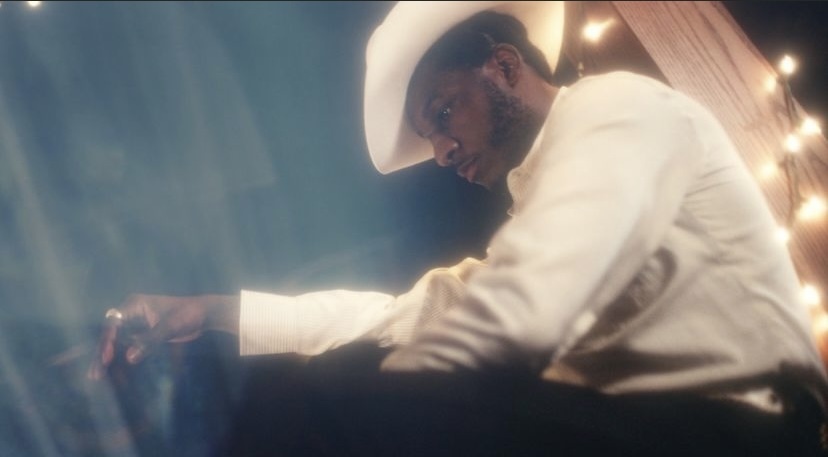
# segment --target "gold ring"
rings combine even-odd
[[[111,308],[106,311],[105,315],[105,319],[119,325],[123,322],[124,318],[122,312],[115,308]]]

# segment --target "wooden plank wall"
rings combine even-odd
[[[586,74],[617,69],[627,69],[650,75],[693,97],[710,108],[727,129],[750,169],[754,171],[778,221],[784,225],[791,207],[784,173],[763,177],[763,168],[772,163],[779,163],[785,155],[783,142],[790,130],[782,86],[769,90],[768,81],[777,77],[775,65],[782,56],[762,56],[720,2],[635,2],[613,1],[609,2],[570,2],[567,7],[568,43],[565,54],[572,62],[583,61]],[[828,286],[828,217],[816,220],[795,222],[788,246],[803,282],[813,284],[822,292],[824,307]],[[798,157],[803,196],[818,195],[828,197],[828,143],[823,135],[803,138],[803,148]],[[586,43],[578,36],[585,21],[607,21],[612,21],[599,43]],[[818,335],[825,342],[823,356],[828,362],[828,336]]]

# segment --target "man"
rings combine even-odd
[[[512,216],[493,239],[485,262],[468,259],[455,267],[431,271],[408,293],[398,297],[372,292],[328,291],[290,297],[246,291],[239,296],[168,297],[136,296],[112,312],[101,340],[100,361],[89,370],[98,379],[114,357],[114,341],[123,320],[144,321],[151,329],[126,351],[126,359],[135,364],[158,342],[190,340],[209,328],[238,332],[242,354],[283,353],[318,354],[360,339],[396,348],[381,364],[385,372],[450,373],[456,376],[396,375],[372,379],[370,389],[343,380],[310,380],[309,408],[334,416],[334,420],[312,426],[366,453],[411,452],[412,435],[434,440],[437,451],[486,453],[555,451],[713,455],[801,454],[818,450],[817,431],[826,392],[826,377],[808,330],[806,309],[798,302],[797,279],[785,249],[773,241],[773,218],[718,121],[697,103],[656,81],[624,72],[585,78],[568,88],[556,87],[552,73],[562,37],[563,5],[553,2],[441,2],[437,4],[398,4],[369,42],[365,102],[366,135],[374,165],[385,174],[433,156],[440,166],[453,167],[462,178],[490,188],[505,182],[514,201]],[[546,381],[539,384],[500,375],[517,371]],[[326,411],[319,397],[344,407]],[[389,405],[406,408],[391,420]],[[514,388],[486,383],[507,378]],[[372,444],[356,443],[365,435]]]

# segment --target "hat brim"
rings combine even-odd
[[[431,146],[428,141],[417,135],[407,122],[405,114],[405,100],[410,79],[418,63],[427,50],[452,27],[479,12],[492,11],[511,15],[523,23],[527,30],[529,40],[543,52],[552,70],[556,67],[563,39],[564,11],[563,2],[533,1],[503,1],[457,2],[434,1],[430,2],[399,2],[373,34],[367,46],[364,104],[364,124],[368,149],[373,163],[379,172],[385,174],[425,161],[433,157]]]

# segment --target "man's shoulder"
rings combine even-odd
[[[616,71],[608,73],[583,77],[563,91],[556,107],[559,115],[579,117],[579,114],[594,116],[596,111],[607,113],[608,111],[639,111],[643,109],[655,115],[664,110],[671,111],[678,106],[686,107],[688,98],[659,80],[639,74],[623,71]]]
[[[582,78],[572,85],[568,90],[582,90],[608,86],[616,89],[620,86],[629,86],[665,90],[673,90],[668,86],[659,80],[643,75],[626,71],[616,71],[601,74],[586,76]]]

